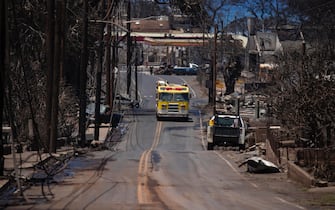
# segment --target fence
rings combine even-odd
[[[323,180],[334,182],[335,180],[335,148],[300,148],[298,149],[297,150],[297,161],[296,161],[299,166],[304,167],[310,170],[316,178],[325,179]]]

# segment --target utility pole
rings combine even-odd
[[[6,78],[5,80],[8,64],[8,34],[7,17],[7,13],[8,10],[7,5],[7,0],[2,0],[4,1],[0,1],[0,29],[1,33],[0,34],[0,98],[3,99],[5,95],[4,93],[5,91],[5,84]],[[1,100],[0,105],[0,125],[1,123],[0,132],[1,136],[0,143],[0,176],[4,176],[4,156],[3,158],[4,152],[3,143],[4,143],[2,138],[3,134],[2,123],[3,125],[3,116],[4,104],[4,100]]]
[[[59,10],[60,10],[59,14],[61,15],[60,20],[60,71],[59,76],[61,81],[63,81],[64,77],[64,66],[65,48],[65,30],[66,14],[65,10],[66,8],[66,4],[67,0],[63,0],[65,1],[61,1],[61,4]]]
[[[103,54],[104,48],[103,44],[104,38],[104,23],[100,23],[100,35],[99,39],[98,56],[98,66],[96,74],[96,85],[95,104],[95,123],[94,136],[94,140],[99,140],[99,136],[100,118],[100,110],[101,90],[101,85],[103,66]],[[103,0],[102,3],[100,11],[101,16],[103,16],[104,12],[105,1]]]
[[[139,54],[138,50],[136,36],[135,38],[135,100],[138,101],[138,67],[137,69],[138,65],[138,58]]]
[[[106,75],[106,94],[105,103],[111,107],[110,104],[111,106],[111,24],[107,24],[107,29],[106,42],[107,40],[106,47],[106,61],[105,65]],[[110,10],[112,6],[111,1],[112,0],[108,0],[108,10]],[[110,20],[110,12],[106,18],[109,20]]]
[[[114,86],[115,80],[115,69],[117,65],[116,64],[117,45],[117,40],[115,26],[113,23],[113,29],[112,46],[112,71],[111,86],[112,88],[111,93],[111,97],[110,110],[113,110],[113,103],[115,92],[115,84]],[[115,22],[115,18],[113,16],[113,22]]]
[[[131,47],[132,43],[131,36],[130,20],[131,18],[131,4],[130,0],[128,0],[127,11],[127,93],[130,97],[130,93],[131,75]]]
[[[62,1],[60,0],[56,0],[56,17],[55,26],[54,47],[54,57],[52,86],[52,98],[51,119],[50,141],[49,144],[49,152],[51,152],[55,153],[56,151],[56,144],[58,133],[58,111],[59,105],[58,107],[59,99],[58,101],[59,89],[60,67],[60,62],[61,62],[60,58],[61,54],[60,49],[60,43],[61,43],[60,39],[61,35],[60,36],[61,30],[60,24],[61,18],[61,7]]]
[[[216,112],[216,89],[217,67],[216,62],[217,58],[217,41],[218,25],[216,24],[214,28],[214,42],[213,59],[212,70],[213,72],[212,77],[213,75],[212,81],[213,79],[212,85],[212,89],[213,93],[212,93],[213,111],[213,116]]]
[[[220,49],[221,47],[220,52],[220,58],[221,60],[224,59],[224,23],[222,19],[221,21],[221,40]]]
[[[304,72],[305,68],[306,50],[306,44],[303,33],[304,32],[300,31],[300,36],[302,40],[302,64],[300,78],[300,88],[302,87],[303,79]]]
[[[82,46],[81,57],[80,71],[79,78],[79,100],[80,98],[79,105],[80,109],[79,116],[79,130],[80,140],[79,144],[83,147],[86,143],[86,97],[87,75],[87,69],[88,51],[87,47],[88,25],[88,0],[84,0],[84,4],[83,19],[82,38],[81,42]]]
[[[53,83],[53,79],[54,57],[54,44],[55,19],[54,14],[55,4],[54,0],[48,0],[47,3],[47,91],[46,112],[46,117],[47,135],[44,143],[45,147],[44,149],[49,153],[49,149],[51,137],[51,127],[52,103]]]

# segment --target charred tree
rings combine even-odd
[[[231,57],[228,63],[224,68],[223,74],[224,76],[224,80],[226,88],[225,95],[230,95],[228,94],[234,93],[235,89],[234,91],[236,81],[241,74],[242,68],[243,68],[239,57],[237,56],[233,56],[235,57]]]

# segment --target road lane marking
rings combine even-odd
[[[243,179],[255,188],[258,188],[258,185],[252,182],[251,182],[241,175],[240,172],[236,170],[230,162],[219,153],[215,151],[216,155],[217,155],[228,164],[228,166],[232,168],[235,173],[236,173]],[[199,112],[199,116],[200,120],[199,120],[201,132],[201,138],[203,149],[206,150],[206,149],[203,132],[202,117],[200,109]],[[304,210],[305,208],[301,206],[290,202],[285,200],[285,199],[278,197],[274,197],[278,200],[282,202],[300,209],[302,209]]]
[[[252,182],[251,182],[245,178],[245,177],[241,175],[239,171],[234,167],[233,166],[230,162],[219,153],[216,151],[214,151],[214,153],[227,163],[228,166],[237,174],[244,180],[254,187],[254,188],[258,188],[258,185]],[[202,145],[204,149],[205,151],[206,149],[206,147],[204,139],[203,131],[202,120],[201,112],[199,109],[200,119],[200,125],[201,133]]]
[[[138,178],[137,193],[138,203],[141,204],[146,204],[151,203],[153,202],[150,193],[148,186],[148,175],[147,177],[148,169],[149,158],[151,154],[151,153],[158,145],[162,126],[162,122],[158,121],[156,127],[154,139],[152,144],[151,147],[143,152],[140,158],[138,172]]]
[[[138,172],[138,178],[137,193],[138,203],[141,204],[150,203],[151,198],[150,200],[147,184],[148,180],[147,181],[146,169],[147,165],[146,165],[145,161],[147,161],[148,153],[149,155],[149,150],[147,150],[142,153],[140,160]]]
[[[287,201],[284,199],[279,197],[275,197],[276,199],[284,203],[295,207],[301,209],[307,209],[297,204],[295,204],[291,202]]]
[[[193,97],[197,98],[195,97],[197,97],[195,92],[193,88],[189,85],[188,85],[193,95]],[[180,79],[186,84],[188,84],[185,79],[181,78]]]
[[[245,181],[251,185],[256,188],[258,188],[258,185],[252,182],[251,182],[243,176],[240,173],[230,162],[219,153],[216,151],[214,151],[215,154],[219,156],[222,160],[224,160],[231,169],[237,174]]]
[[[198,110],[199,114],[200,121],[199,119],[200,123],[199,121],[200,125],[201,135],[202,146],[204,150],[206,150],[205,141],[204,140],[203,127],[202,123],[203,123],[202,119],[201,110]]]

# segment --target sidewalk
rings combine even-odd
[[[109,125],[110,127],[109,123],[102,123],[99,128],[99,139],[94,139],[94,133],[95,129],[94,124],[91,124],[89,125],[87,130],[86,131],[86,141],[90,142],[91,141],[99,142],[100,143],[104,143],[105,140],[107,135],[110,128]]]
[[[8,188],[10,183],[10,178],[9,180],[11,174],[15,174],[14,163],[16,160],[16,165],[20,172],[20,177],[26,178],[30,178],[34,171],[34,167],[40,162],[44,161],[52,155],[56,157],[67,156],[73,156],[75,151],[73,146],[63,146],[57,149],[57,153],[53,154],[45,153],[40,153],[40,154],[36,151],[29,151],[25,150],[21,153],[15,153],[15,160],[14,162],[13,150],[11,154],[4,155],[4,176],[0,178],[0,193],[4,191]],[[109,124],[101,124],[99,130],[99,138],[97,141],[102,144],[103,144],[105,140],[109,130]],[[93,141],[94,133],[94,125],[87,128],[86,135],[87,141]]]

